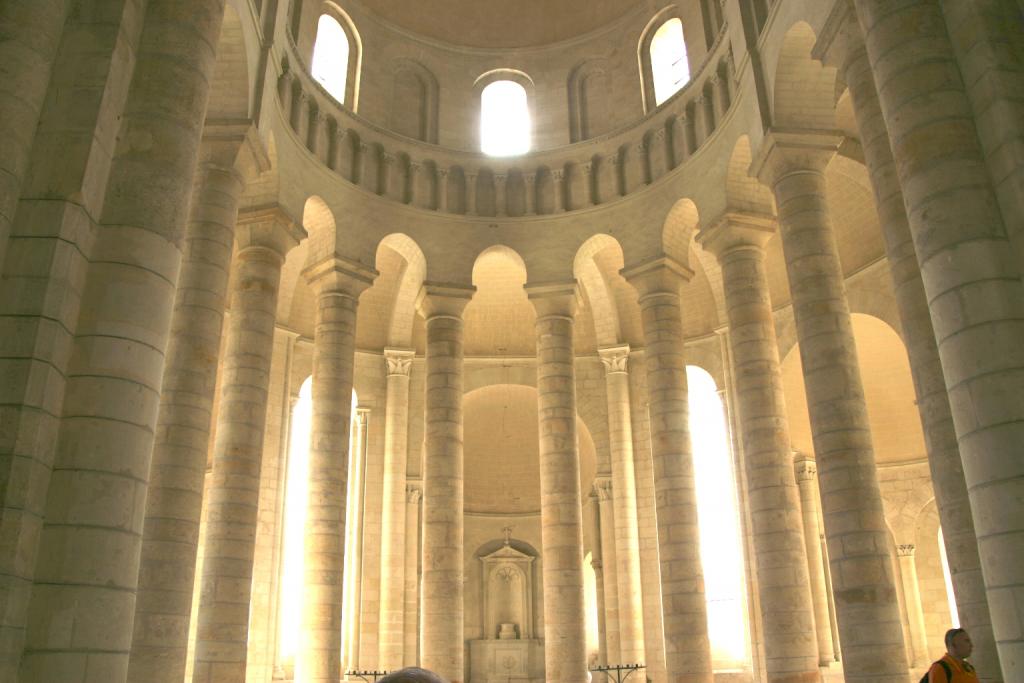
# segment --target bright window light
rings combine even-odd
[[[302,384],[291,418],[289,451],[286,478],[280,609],[278,659],[283,664],[294,664],[300,634],[302,594],[304,565],[304,529],[308,492],[308,463],[311,428],[312,408],[311,377]]]
[[[713,662],[717,670],[746,668],[749,659],[747,648],[746,596],[737,499],[729,436],[724,409],[713,378],[702,368],[687,366],[687,373],[690,416],[689,420],[697,495],[701,558],[704,575],[708,624]]]
[[[493,156],[512,156],[527,153],[530,148],[531,126],[526,90],[514,81],[502,80],[490,83],[483,90],[481,96],[481,148],[484,153]]]
[[[660,26],[653,37],[650,46],[650,55],[656,105],[660,105],[681,89],[690,79],[682,22],[676,18],[667,21]]]
[[[338,21],[325,13],[319,19],[311,67],[312,76],[340,103],[344,103],[350,46],[346,33]]]
[[[940,527],[938,533],[938,546],[945,584],[947,601],[951,617],[950,623],[953,628],[960,628],[960,623],[950,571],[947,558],[942,529]]]

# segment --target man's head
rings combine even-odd
[[[447,683],[441,677],[430,671],[416,667],[408,667],[391,673],[384,677],[378,680],[378,683]]]
[[[957,659],[963,659],[971,655],[973,645],[968,633],[963,628],[955,628],[947,631],[944,638],[945,643],[948,654]]]

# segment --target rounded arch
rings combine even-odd
[[[414,139],[433,144],[438,143],[439,89],[439,84],[434,74],[423,64],[411,58],[401,56],[392,58],[390,72],[393,77],[390,127],[393,131]]]
[[[675,260],[686,267],[690,268],[690,249],[694,235],[700,220],[700,215],[696,204],[690,198],[683,198],[674,203],[664,221],[662,231],[662,248],[665,255]]]
[[[599,347],[615,345],[622,340],[619,311],[610,284],[594,258],[606,249],[616,250],[620,261],[622,260],[622,247],[615,238],[607,234],[597,234],[586,240],[577,251],[573,266],[573,274],[583,291],[590,308],[596,340]]]
[[[525,72],[511,68],[496,68],[479,75],[473,85],[473,93],[477,108],[477,119],[480,125],[480,138],[481,148],[485,153],[500,156],[508,156],[528,152],[533,145],[533,122],[537,121],[536,108],[535,85],[533,79]],[[487,127],[485,104],[485,91],[502,82],[512,82],[520,88],[525,99],[525,110],[528,121],[522,123],[522,129],[518,132],[525,137],[525,149],[521,149],[522,145],[509,152],[498,151],[488,152]],[[497,135],[509,136],[513,133],[506,124],[505,130]]]
[[[382,270],[380,264],[382,249],[390,249],[399,254],[404,260],[405,265],[399,277],[399,282],[390,307],[390,319],[387,332],[387,345],[397,348],[410,348],[413,342],[413,331],[416,314],[416,298],[421,288],[426,275],[426,259],[418,244],[410,237],[403,233],[393,233],[384,237],[378,244],[375,260],[378,270]]]
[[[506,245],[493,245],[480,252],[472,264],[472,283],[477,290],[463,312],[465,355],[498,357],[515,356],[533,356],[535,352],[535,338],[534,323],[536,315],[524,288],[527,281],[527,266],[519,253]]]
[[[308,234],[309,250],[307,264],[313,260],[322,258],[333,251],[332,246],[336,239],[337,227],[333,211],[319,195],[313,195],[308,197],[304,205],[302,217],[302,224]]]
[[[818,61],[812,58],[811,53],[817,37],[808,23],[801,21],[791,26],[785,34],[774,71],[773,95],[772,100],[774,125],[781,128],[824,130],[834,130],[836,119],[835,110],[837,81],[835,68],[824,66]]]
[[[320,5],[319,12],[312,18],[314,26],[314,33],[312,43],[309,49],[309,62],[312,66],[316,40],[315,26],[319,23],[321,16],[328,16],[338,24],[344,33],[348,43],[348,58],[346,64],[344,97],[340,103],[354,112],[358,111],[363,47],[361,36],[350,16],[340,5],[333,1],[327,0]]]
[[[727,210],[732,211],[771,215],[775,215],[773,195],[768,188],[749,173],[752,160],[751,142],[747,135],[741,135],[735,143],[727,166],[725,187]]]
[[[676,3],[672,3],[655,13],[642,30],[638,43],[637,54],[642,100],[645,114],[653,111],[659,106],[656,101],[654,70],[651,57],[651,45],[658,30],[669,21],[677,20],[683,25],[683,18],[680,10]],[[685,45],[685,26],[684,28],[684,47]],[[679,90],[685,89],[685,83]]]

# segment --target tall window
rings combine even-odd
[[[311,68],[312,76],[340,103],[345,103],[345,97],[350,47],[348,38],[340,23],[332,16],[325,14],[319,18]]]
[[[520,84],[510,80],[499,80],[491,83],[484,88],[481,94],[481,148],[484,153],[493,156],[512,156],[526,153],[530,150],[531,124],[526,90]]]
[[[709,635],[715,669],[744,668],[748,661],[743,557],[740,542],[740,529],[734,471],[724,409],[713,378],[701,368],[687,366],[687,373],[690,416],[689,420],[697,495],[701,558],[703,566]]]
[[[312,425],[312,377],[302,384],[291,416],[284,503],[281,576],[279,598],[278,639],[278,664],[288,668],[293,667],[301,635],[301,607],[303,600],[304,570],[304,536],[309,490],[309,453]],[[350,443],[349,501],[356,497],[352,495],[352,470],[360,468],[361,443],[357,441],[358,430],[353,427]],[[356,412],[357,398],[353,390],[352,407],[352,424],[356,425]],[[355,556],[346,546],[346,561]],[[347,592],[350,575],[347,570],[345,574]],[[353,535],[347,527],[346,536]],[[346,612],[355,612],[346,606]],[[351,605],[351,600],[346,600],[347,605]]]
[[[656,106],[660,105],[681,89],[690,79],[682,22],[679,18],[673,18],[663,23],[654,34],[650,44],[650,56]]]

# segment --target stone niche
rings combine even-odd
[[[544,683],[544,659],[542,642],[534,637],[533,592],[533,557],[512,547],[507,534],[504,545],[496,551],[480,558],[482,563],[483,627],[484,639],[470,641],[471,683]]]

